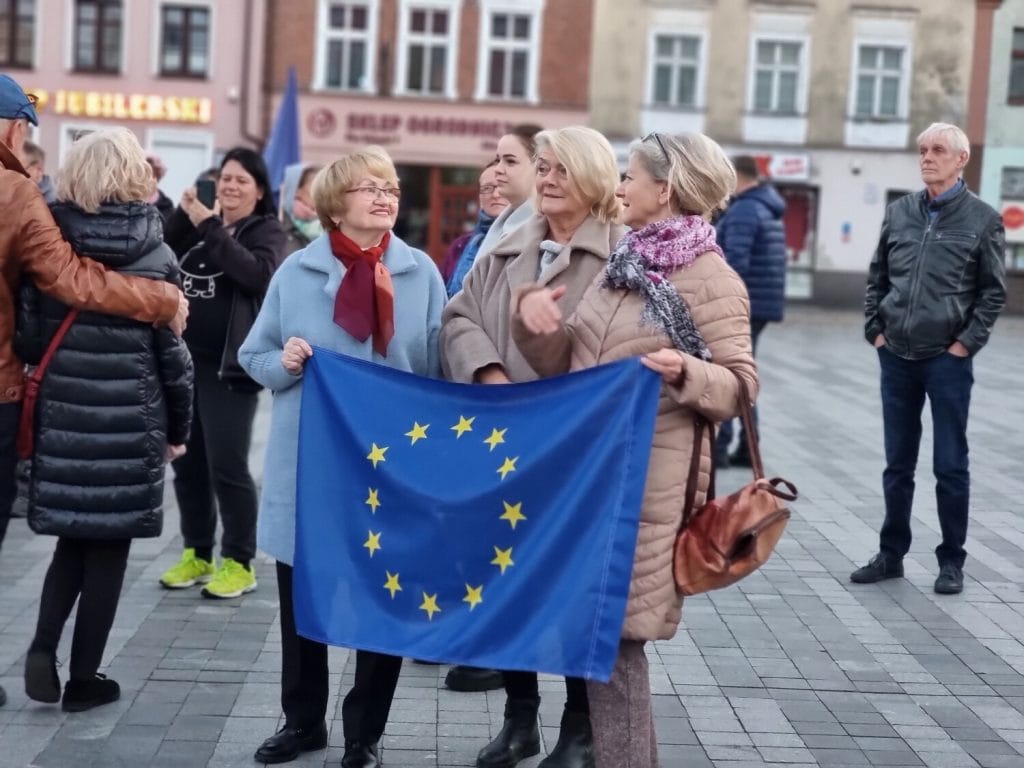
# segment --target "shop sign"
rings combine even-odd
[[[810,177],[810,156],[805,154],[760,154],[754,156],[761,175],[774,181],[787,182],[808,181]]]
[[[1024,243],[1024,201],[1003,200],[1001,209],[1005,230],[1005,238],[1007,242],[1018,243]]]
[[[165,96],[150,94],[65,90],[47,91],[38,89],[33,91],[39,99],[37,106],[40,111],[49,111],[56,115],[65,115],[77,117],[181,123],[208,124],[212,121],[212,100],[204,97]]]
[[[412,114],[349,112],[344,119],[345,140],[352,143],[388,145],[397,143],[407,138],[475,139],[493,144],[509,130],[511,124],[503,120],[454,117],[436,117]],[[321,108],[312,111],[307,117],[307,128],[319,138],[328,136],[334,129],[334,122],[325,118],[325,110]]]

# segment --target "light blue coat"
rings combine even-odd
[[[394,289],[395,330],[386,359],[373,352],[372,337],[361,343],[333,322],[334,303],[345,269],[331,251],[327,235],[322,235],[307,246],[288,257],[273,277],[261,310],[239,353],[240,363],[248,374],[273,392],[273,406],[265,462],[257,531],[258,547],[277,560],[292,566],[294,551],[297,452],[302,377],[289,374],[280,363],[283,346],[290,336],[300,337],[314,345],[393,368],[430,377],[440,377],[438,338],[446,292],[439,270],[425,253],[410,247],[393,234],[382,261],[391,273]]]

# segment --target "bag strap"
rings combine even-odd
[[[77,309],[72,308],[66,314],[57,330],[51,340],[40,362],[29,378],[37,382],[41,382],[48,366],[52,358],[64,337],[77,317],[78,313]]]

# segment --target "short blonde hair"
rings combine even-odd
[[[938,136],[946,139],[952,151],[958,154],[965,151],[970,158],[970,142],[964,131],[957,126],[949,123],[935,122],[917,136],[917,145],[921,144],[927,139]]]
[[[630,143],[630,153],[638,156],[646,169],[656,180],[668,182],[671,192],[670,204],[675,213],[698,215],[708,218],[716,211],[724,208],[736,186],[736,172],[727,156],[718,143],[703,134],[694,132],[675,135],[656,133]]]
[[[127,128],[118,127],[93,131],[72,144],[56,176],[56,194],[58,199],[72,202],[87,212],[96,213],[103,202],[120,203],[149,200],[156,188],[156,182],[152,170],[134,133]]]
[[[583,126],[570,126],[564,128],[541,131],[536,136],[537,153],[546,148],[550,149],[567,170],[570,181],[590,207],[590,213],[602,222],[617,220],[621,212],[621,204],[615,193],[620,180],[615,153],[607,139],[594,129]]]
[[[313,181],[312,197],[318,217],[325,230],[336,229],[335,218],[343,218],[348,206],[347,190],[352,189],[361,177],[368,175],[377,176],[398,188],[399,182],[393,161],[381,146],[371,145],[362,150],[350,153],[332,162],[319,171]]]

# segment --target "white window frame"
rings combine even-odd
[[[376,90],[376,57],[375,53],[378,49],[379,0],[348,0],[366,6],[368,17],[367,29],[365,33],[340,32],[332,31],[329,26],[329,6],[334,2],[340,2],[344,0],[319,0],[317,11],[317,28],[315,59],[315,69],[313,90],[335,93],[362,93],[373,94]],[[361,88],[334,87],[327,85],[327,44],[334,40],[366,40],[365,82]]]
[[[854,39],[851,60],[852,65],[848,106],[848,115],[851,120],[886,122],[907,120],[909,112],[910,78],[913,51],[910,40],[887,38],[859,36]],[[863,47],[897,48],[902,49],[901,65],[899,73],[900,80],[897,97],[897,111],[895,115],[881,115],[873,110],[871,114],[860,114],[856,113],[859,81],[861,73],[861,51]],[[880,91],[876,91],[875,100],[877,107]],[[876,86],[881,78],[876,75]]]
[[[66,0],[65,49],[65,70],[70,73],[92,76],[99,74],[94,72],[77,72],[75,57],[76,29],[76,0]],[[128,66],[127,56],[128,52],[127,44],[131,28],[131,9],[132,3],[127,0],[122,0],[121,11],[121,25],[119,67],[116,74],[122,75],[126,73]],[[37,10],[42,5],[42,0],[37,0]],[[99,73],[100,76],[109,76],[115,73]],[[42,14],[38,17],[42,20]]]
[[[151,34],[152,44],[151,69],[153,77],[163,79],[171,79],[175,75],[161,76],[161,66],[163,31],[163,16],[162,11],[165,6],[180,6],[204,9],[208,11],[209,25],[209,47],[207,53],[207,71],[204,78],[192,77],[184,78],[195,82],[212,81],[215,76],[215,58],[217,13],[215,5],[211,0],[154,0],[152,7],[153,20]]]
[[[475,99],[479,101],[493,101],[535,104],[539,102],[539,78],[542,32],[542,23],[545,0],[479,0],[480,19],[477,64],[477,82]],[[527,52],[527,84],[525,97],[498,96],[492,95],[488,92],[489,79],[489,64],[493,41],[490,35],[491,17],[495,14],[525,15],[531,17],[530,40],[521,47]]]
[[[646,95],[645,103],[654,109],[688,111],[697,111],[705,108],[708,37],[706,31],[687,27],[659,27],[649,29],[648,40],[648,63],[645,90]],[[697,39],[699,48],[696,63],[694,101],[693,105],[667,104],[655,103],[654,92],[656,77],[655,72],[659,62],[657,58],[657,39],[660,37],[680,38],[685,37]]]
[[[456,95],[459,47],[458,42],[461,20],[461,0],[401,0],[397,24],[396,46],[397,50],[394,85],[394,94],[429,98],[439,98],[456,99]],[[444,88],[442,94],[408,89],[407,72],[409,58],[409,46],[417,42],[429,46],[437,43],[443,39],[446,46],[447,54]],[[430,32],[424,33],[413,33],[409,31],[411,13],[416,10],[446,11],[448,15],[448,33],[444,39]],[[429,81],[429,71],[425,71],[425,78]]]
[[[93,132],[109,129],[109,124],[93,122],[79,122],[75,120],[69,121],[62,121],[59,128],[58,153],[58,163],[52,164],[52,168],[56,168],[63,164],[67,152],[73,143],[72,138],[73,133],[79,131],[88,131]]]
[[[807,113],[808,86],[809,82],[810,36],[806,35],[764,31],[751,35],[749,54],[748,89],[747,110],[749,114],[761,117],[778,117],[782,118],[805,117]],[[794,113],[776,111],[756,111],[756,88],[758,64],[757,53],[759,43],[799,44],[800,48],[797,70],[797,83]],[[774,82],[774,91],[777,96],[777,76]],[[777,67],[773,69],[777,74],[780,70]]]

